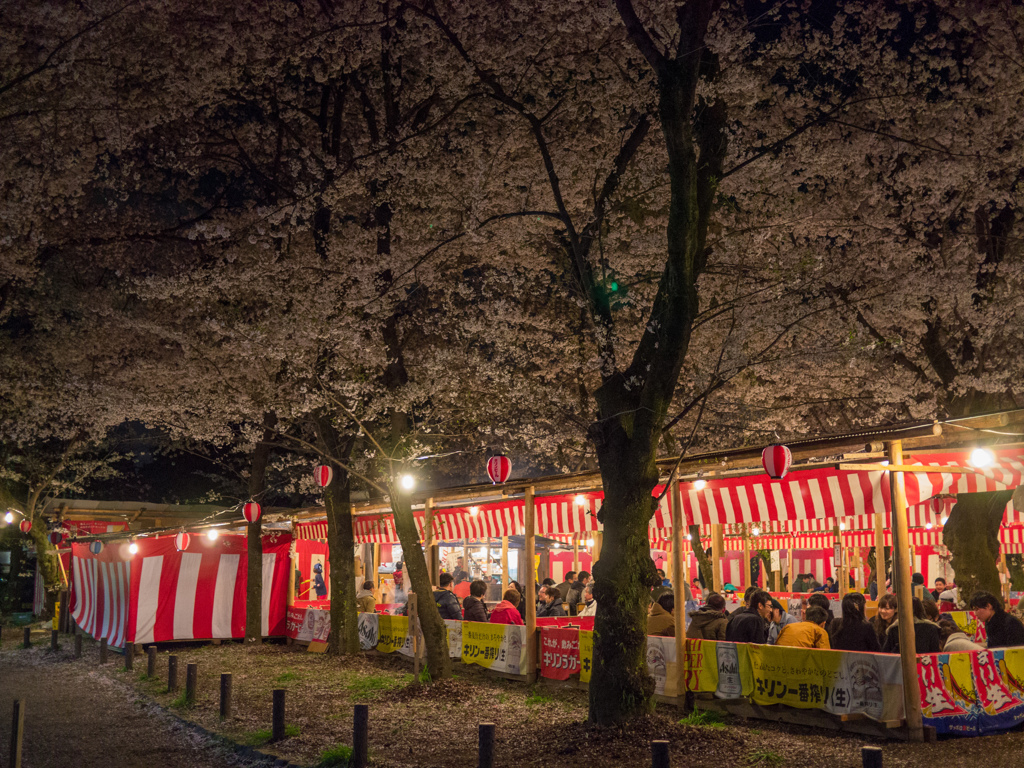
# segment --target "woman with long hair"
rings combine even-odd
[[[896,621],[896,611],[897,605],[895,596],[891,594],[884,594],[879,599],[877,612],[870,622],[875,630],[879,643],[884,644],[887,630]]]
[[[863,608],[865,600],[863,595],[859,593],[851,593],[844,597],[841,604],[842,612],[841,622],[831,638],[831,648],[838,650],[868,652],[880,652],[881,646],[874,627],[865,620]]]

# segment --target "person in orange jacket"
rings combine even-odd
[[[829,637],[824,628],[830,617],[828,613],[821,607],[812,605],[807,608],[805,621],[796,622],[785,626],[779,634],[776,642],[777,646],[799,647],[821,649],[830,649]]]

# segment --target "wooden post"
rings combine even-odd
[[[884,514],[884,510],[879,510],[875,516],[875,554],[876,560],[875,571],[875,575],[877,590],[877,595],[879,598],[886,593],[886,579],[885,575],[886,571],[885,559]],[[892,482],[892,477],[890,473],[890,482]]]
[[[132,672],[133,668],[135,651],[134,647],[134,643],[126,642],[124,654],[124,659],[125,669]]]
[[[870,746],[862,746],[862,764],[863,768],[883,768],[883,762],[882,758],[883,752],[880,747]]]
[[[655,740],[651,742],[652,764],[652,768],[670,768],[670,752],[669,750],[670,742],[666,740]]]
[[[433,537],[433,498],[428,498],[425,504],[424,537],[424,548],[430,584],[436,586],[439,578],[439,564],[436,562]]]
[[[368,759],[368,704],[356,704],[354,708],[353,741],[353,751],[351,761],[352,768],[366,768]]]
[[[25,627],[23,635],[23,644],[24,648],[29,648],[31,645],[31,631],[30,627]]]
[[[594,534],[594,545],[592,555],[592,570],[593,572],[593,567],[600,558],[603,541],[603,531],[596,531]]]
[[[79,660],[82,656],[82,635],[77,633],[74,637],[74,658]]]
[[[838,587],[838,595],[840,600],[844,597],[847,591],[848,577],[844,572],[845,571],[843,561],[844,550],[842,545],[841,530],[837,521],[834,525],[834,545],[833,550],[837,555],[835,565],[836,578]]]
[[[743,564],[741,570],[741,584],[739,586],[745,589],[752,585],[751,570],[750,539],[749,526],[743,531]]]
[[[107,663],[108,657],[108,644],[106,638],[100,638],[99,659],[99,663],[102,665]]]
[[[172,654],[168,658],[168,692],[175,692],[178,688],[178,660],[177,656]]]
[[[155,645],[150,645],[147,650],[147,677],[151,678],[151,679],[156,677],[157,654],[157,649]]]
[[[468,542],[468,538],[463,538],[463,568],[472,581],[473,576],[470,562]]]
[[[671,492],[672,550],[671,559],[674,578],[673,582],[675,605],[673,614],[674,626],[677,676],[676,685],[676,696],[684,695],[685,664],[680,661],[684,659],[684,645],[686,629],[685,622],[685,604],[686,584],[683,565],[684,550],[682,502],[679,479],[672,481]]]
[[[579,535],[575,533],[573,535],[573,564],[572,569],[578,574],[580,569],[579,546]]]
[[[682,581],[685,586],[683,592],[685,598],[686,588],[690,587],[691,582],[689,564],[689,559],[690,553],[688,549],[689,542],[681,531],[680,536],[680,543],[682,551],[680,556],[681,560],[683,576]]]
[[[923,741],[923,724],[916,656],[916,642],[913,622],[911,572],[905,559],[909,551],[908,536],[908,525],[904,475],[901,471],[894,472],[890,471],[892,527],[894,537],[893,548],[895,559],[893,566],[893,578],[896,589],[898,626],[905,713],[908,737],[912,741]],[[888,457],[891,465],[903,465],[902,442],[894,439],[888,446]]]
[[[286,734],[285,719],[285,711],[286,689],[274,689],[272,693],[272,735],[271,740],[275,742],[283,740]]]
[[[502,590],[502,596],[509,587],[510,580],[509,575],[508,540],[508,536],[502,536],[501,553],[502,578],[501,582]]]
[[[795,553],[793,545],[794,538],[790,535],[788,544],[787,555],[788,577],[789,575],[788,586],[788,591],[792,592],[795,578]]]
[[[722,525],[718,523],[712,523],[711,527],[712,531],[712,551],[713,581],[712,590],[721,595],[723,586],[723,564],[724,538]]]
[[[232,673],[222,673],[220,683],[220,718],[227,719],[232,716]]]
[[[12,731],[10,745],[10,759],[9,764],[10,768],[21,768],[23,745],[25,699],[16,699],[13,704]]]
[[[495,723],[480,723],[478,729],[478,768],[493,768],[494,762]]]
[[[524,586],[526,605],[525,623],[526,627],[527,663],[526,673],[528,682],[532,683],[536,681],[537,647],[535,576],[535,524],[534,487],[530,486],[525,489],[524,501],[525,505],[525,548],[526,570]]]
[[[373,573],[374,591],[376,596],[379,597],[380,577],[381,545],[378,543],[373,543]]]
[[[294,537],[289,547],[289,565],[287,595],[287,606],[293,606],[296,598],[296,590],[297,586],[295,577],[296,541]],[[295,525],[293,520],[293,532]]]
[[[59,630],[51,630],[51,635],[50,650],[55,653],[58,650]]]
[[[192,705],[196,702],[197,689],[198,663],[188,663],[186,666],[186,677],[185,698],[187,705]]]

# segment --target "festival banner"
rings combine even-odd
[[[409,632],[409,618],[404,616],[393,616],[380,613],[377,617],[378,625],[378,639],[376,650],[385,653],[399,652],[410,656],[412,652],[412,639]]]
[[[924,724],[935,727],[938,734],[973,735],[1005,730],[1024,722],[1024,648],[1002,649],[918,656],[918,672]]]
[[[330,631],[330,614],[329,610],[289,607],[286,613],[286,636],[302,642],[327,641]]]
[[[520,675],[526,664],[525,626],[470,622],[463,622],[462,633],[463,642],[461,656],[463,663],[477,664],[488,669]]]
[[[579,630],[579,653],[581,666],[579,680],[583,682],[589,683],[591,677],[593,662],[593,631],[583,630]]]
[[[457,659],[461,657],[463,640],[462,635],[463,622],[458,620],[444,620],[446,627],[446,632],[450,658]]]
[[[541,646],[540,673],[542,677],[560,680],[567,680],[572,675],[581,671],[580,658],[580,632],[574,629],[544,628],[541,631]]]
[[[373,650],[378,646],[379,632],[379,622],[377,614],[361,612],[357,614],[358,618],[358,631],[361,650]]]
[[[957,625],[969,638],[975,642],[983,644],[987,644],[987,634],[984,623],[978,620],[973,611],[954,611],[943,614],[952,618]]]

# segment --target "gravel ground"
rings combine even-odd
[[[426,688],[413,684],[407,659],[376,654],[341,660],[306,652],[295,646],[181,645],[159,652],[156,679],[144,680],[146,658],[137,656],[133,674],[123,670],[123,657],[113,653],[107,667],[98,667],[98,649],[87,639],[82,661],[70,659],[70,638],[64,638],[62,651],[55,656],[39,645],[25,652],[8,643],[0,653],[0,745],[5,755],[11,698],[24,695],[28,700],[26,766],[218,766],[243,764],[211,738],[181,725],[177,715],[225,736],[303,765],[315,765],[324,749],[351,742],[353,703],[369,703],[371,762],[379,768],[475,766],[477,723],[494,722],[497,728],[496,766],[643,767],[650,766],[649,744],[652,739],[670,739],[673,765],[691,768],[858,768],[864,743],[883,747],[885,768],[996,768],[1024,766],[1024,732],[919,745],[884,742],[803,727],[734,718],[717,727],[682,725],[674,707],[659,705],[654,716],[623,731],[586,726],[586,692],[558,685],[534,686],[489,677],[457,664],[457,678]],[[187,662],[199,664],[198,700],[193,708],[180,709],[165,688],[168,650],[179,656],[179,678],[183,686]],[[279,744],[267,745],[271,718],[271,689],[286,688],[289,738]],[[233,674],[234,716],[222,722],[217,711],[220,673]]]

